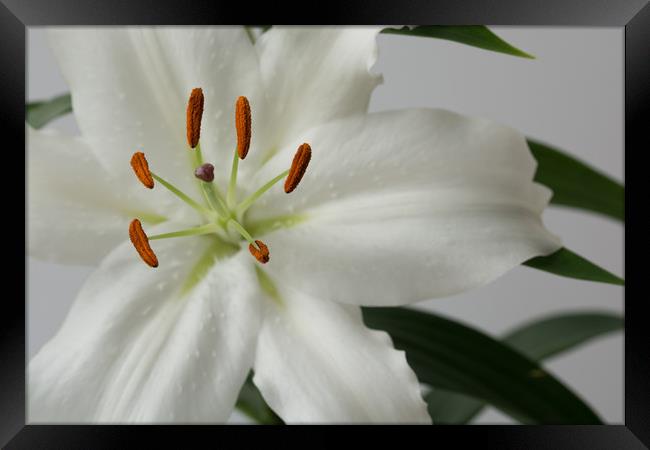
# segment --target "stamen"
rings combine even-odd
[[[203,225],[178,231],[149,236],[148,238],[149,240],[153,240],[170,238],[202,235],[214,233],[218,232],[218,225],[213,223],[210,223]]]
[[[284,186],[285,192],[290,193],[297,187],[305,173],[311,157],[311,148],[309,144],[303,143],[298,149],[295,155]]]
[[[268,248],[263,242],[259,240],[254,240],[258,248],[256,248],[253,244],[249,244],[249,251],[260,263],[264,264],[268,262],[270,258]]]
[[[246,157],[249,150],[251,139],[251,111],[249,103],[246,97],[240,96],[236,102],[235,120],[237,135],[237,152],[240,159],[244,159]]]
[[[255,242],[250,234],[240,223],[233,219],[229,219],[227,223],[227,225],[231,225],[234,229],[235,228],[238,233],[251,244]]]
[[[214,181],[214,166],[209,163],[205,163],[200,166],[196,168],[194,173],[196,178],[208,183]]]
[[[249,242],[249,250],[251,253],[259,262],[264,263],[268,262],[269,258],[269,253],[268,248],[263,242],[258,240],[254,240],[250,234],[240,223],[233,219],[228,220],[228,225],[230,225],[237,230],[241,236]]]
[[[158,259],[148,243],[148,238],[143,229],[141,223],[138,219],[134,219],[130,224],[129,229],[129,233],[130,239],[138,253],[145,263],[154,268],[158,266]]]
[[[133,154],[130,162],[133,169],[137,178],[141,181],[144,186],[150,189],[154,188],[154,181],[148,166],[148,163],[143,152],[137,152]]]
[[[150,172],[152,177],[184,202],[193,208],[198,212],[207,216],[211,217],[215,214],[213,212],[205,208],[198,203],[173,185],[169,182],[164,179],[153,172]]]
[[[236,198],[236,190],[238,169],[239,159],[238,151],[235,150],[232,163],[230,181],[227,189],[226,196],[226,202],[229,208],[231,208],[234,206]]]
[[[191,92],[187,107],[186,115],[187,135],[188,143],[191,148],[195,148],[199,142],[200,136],[201,121],[204,107],[204,97],[201,88],[194,88]]]
[[[286,170],[275,177],[268,182],[252,194],[239,204],[236,211],[238,216],[240,216],[247,211],[250,206],[260,197],[278,182],[287,176],[290,170]]]

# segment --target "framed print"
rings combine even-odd
[[[224,9],[222,3],[156,3],[56,2],[3,0],[0,10],[4,135],[17,138],[5,151],[17,160],[6,167],[24,166],[24,198],[8,189],[7,240],[25,259],[24,278],[10,274],[2,336],[1,443],[9,448],[115,448],[140,437],[227,439],[237,445],[250,442],[247,425],[377,425],[369,432],[383,440],[405,432],[424,438],[501,448],[646,448],[648,444],[649,364],[640,264],[630,263],[646,219],[640,208],[643,129],[648,100],[650,7],[644,1],[523,3],[435,2],[327,4],[308,18],[286,17],[288,7]],[[268,427],[253,427],[269,442],[291,432],[327,437],[330,427]],[[14,217],[23,208],[25,223],[20,233]],[[5,186],[22,179],[10,173]]]

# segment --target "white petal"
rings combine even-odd
[[[339,117],[366,112],[372,91],[381,81],[381,76],[369,72],[377,58],[376,36],[381,27],[285,27],[275,26],[261,36],[256,45],[260,56],[260,64],[268,99],[277,133],[273,145],[280,148],[299,133],[311,127]]]
[[[153,170],[185,190],[194,189],[191,152],[187,150],[186,127],[186,107],[191,88],[202,87],[205,97],[205,109],[201,136],[205,159],[219,167],[227,167],[234,146],[234,102],[239,95],[247,95],[255,105],[264,103],[256,53],[242,28],[195,28],[191,27],[137,28],[75,28],[58,28],[50,33],[51,42],[63,73],[71,89],[74,111],[83,135],[89,138],[94,149],[107,167],[117,172],[128,171],[129,156],[138,149],[144,151]],[[225,168],[216,174],[225,177]]]
[[[364,325],[358,308],[314,298],[290,289],[281,289],[282,305],[270,308],[264,320],[259,338],[254,370],[254,381],[271,408],[288,423],[395,423],[431,423],[425,404],[421,397],[418,381],[414,373],[407,363],[403,352],[394,349],[390,338],[385,332],[367,329]]]
[[[63,135],[52,130],[40,131],[28,129],[28,150],[28,238],[30,254],[39,258],[74,264],[96,264],[114,247],[128,236],[128,222],[137,215],[146,223],[145,219],[160,221],[165,219],[160,213],[167,213],[163,207],[157,213],[148,207],[150,199],[143,195],[146,190],[133,176],[131,183],[123,184],[105,170],[82,139]]]
[[[487,283],[531,257],[552,253],[560,247],[559,241],[544,228],[540,216],[550,197],[548,189],[532,182],[536,164],[523,137],[512,129],[479,119],[469,119],[446,111],[413,110],[381,113],[337,122],[309,131],[302,136],[314,148],[311,163],[299,187],[289,197],[278,189],[269,193],[265,204],[254,206],[252,220],[275,214],[306,213],[309,219],[301,225],[263,237],[271,252],[270,271],[302,291],[337,301],[370,305],[398,305],[456,293]],[[292,156],[285,151],[263,168],[262,178],[285,166]]]
[[[261,155],[268,140],[267,133],[276,126],[269,117],[258,57],[256,51],[242,27],[189,27],[172,28],[157,28],[157,34],[169,60],[178,66],[178,78],[187,91],[194,87],[203,87],[205,98],[205,107],[201,130],[201,145],[205,160],[215,165],[216,182],[224,186],[230,174],[230,164],[236,145],[235,112],[235,102],[239,96],[245,96],[249,101],[252,110],[253,122],[253,130],[250,151],[252,155]],[[255,168],[254,164],[241,164],[240,173],[243,180],[247,176],[247,172]]]
[[[151,242],[161,262],[157,270],[145,266],[129,243],[113,251],[85,284],[59,332],[30,362],[28,377],[28,418],[33,422],[220,422],[229,417],[240,388],[252,364],[259,325],[259,301],[256,280],[250,264],[250,255],[242,253],[217,263],[191,291],[183,295],[178,291],[210,242],[206,237]]]

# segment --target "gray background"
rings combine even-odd
[[[483,116],[513,126],[529,136],[544,140],[567,150],[618,180],[623,180],[623,28],[491,27],[495,32],[512,44],[537,56],[536,60],[516,58],[441,40],[385,35],[379,36],[379,60],[374,69],[384,74],[384,83],[373,93],[370,111],[412,107],[432,107],[449,109],[466,114]],[[530,319],[557,312],[596,309],[623,313],[623,288],[562,278],[524,267],[519,267],[486,287],[460,295],[420,303],[420,307],[448,315],[496,336]],[[609,423],[623,423],[623,335],[619,333],[592,342],[547,363],[547,368],[576,391]],[[28,352],[30,357],[56,332],[80,286],[91,271],[89,267],[55,265],[30,259],[28,269]],[[619,275],[623,274],[624,227],[609,219],[552,206],[543,216],[547,227],[560,236],[566,246]],[[42,28],[31,28],[28,32],[28,100],[43,99],[68,90],[48,47]],[[513,423],[508,417],[491,408],[480,414],[477,423]],[[72,115],[52,123],[57,127],[74,132],[76,128]],[[234,414],[233,421],[243,420],[240,415]]]

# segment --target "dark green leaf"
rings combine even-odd
[[[385,330],[391,335],[396,348],[405,350],[409,365],[414,369],[420,382],[480,399],[493,405],[523,423],[536,424],[595,424],[601,422],[596,414],[572,392],[537,364],[505,344],[466,326],[433,314],[402,308],[364,308],[364,319],[369,327]]]
[[[472,397],[455,392],[437,388],[435,388],[424,397],[427,404],[428,412],[435,425],[462,424],[467,424],[477,415],[478,415],[486,404],[482,401]]]
[[[33,127],[37,129],[42,127],[51,121],[63,115],[71,112],[72,110],[71,98],[69,94],[64,94],[46,101],[33,102],[26,105],[26,121]]]
[[[524,265],[558,275],[571,278],[620,285],[624,285],[624,280],[571,251],[565,248],[562,248],[557,251],[547,256],[541,256],[533,258],[523,263]]]
[[[457,26],[427,25],[429,26],[417,26],[411,27],[405,26],[401,28],[386,28],[381,31],[383,33],[436,38],[449,40],[476,47],[515,56],[529,58],[535,57],[516,48],[500,38],[486,27],[481,25]]]
[[[535,180],[553,190],[553,196],[550,203],[579,208],[605,215],[624,222],[624,187],[606,175],[580,161],[557,149],[528,138],[528,144],[538,164]]]
[[[513,330],[504,337],[503,341],[532,359],[537,360],[545,359],[577,346],[591,339],[605,334],[623,329],[624,321],[622,317],[613,314],[596,312],[588,313],[583,312],[557,315],[530,323]]]
[[[520,327],[506,335],[502,341],[534,360],[539,361],[556,355],[566,350],[573,349],[589,340],[623,328],[624,322],[621,317],[608,313],[578,313],[557,315],[533,322]],[[468,396],[441,389],[435,389],[424,398],[427,402],[429,412],[435,423],[442,424],[465,424],[478,415],[485,405],[484,402]]]
[[[284,423],[266,403],[257,388],[252,381],[252,371],[248,376],[246,381],[242,387],[237,402],[235,406],[251,418],[260,424],[276,425]]]

